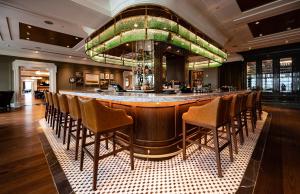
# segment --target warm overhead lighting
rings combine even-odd
[[[181,45],[184,45],[184,43],[181,43]]]
[[[247,48],[250,50],[253,48],[251,47]]]
[[[72,56],[69,56],[69,58],[72,58]]]
[[[30,25],[26,26],[30,29],[32,28]]]
[[[287,30],[291,30],[291,27],[287,27]]]
[[[179,50],[175,51],[178,53],[181,51]]]
[[[261,37],[264,35],[261,33],[258,35]]]
[[[42,79],[42,77],[31,77],[32,80]]]
[[[165,27],[162,29],[166,30],[168,28]]]
[[[256,24],[257,25],[261,22],[258,21],[254,23]]]
[[[30,38],[28,37],[25,39],[30,40]]]
[[[49,75],[49,72],[46,72],[36,71],[35,74],[40,75]]]
[[[34,53],[38,54],[40,52],[38,51],[34,51]]]
[[[69,48],[71,46],[68,45],[65,47]]]
[[[171,49],[173,47],[169,46],[168,45],[167,49]]]
[[[126,46],[129,46],[128,42],[127,44],[126,42]]]
[[[134,27],[137,28],[138,26],[137,22],[136,24],[135,22]]]
[[[28,35],[30,35],[30,32],[25,33]]]
[[[83,60],[84,60],[88,59],[84,57]]]
[[[288,43],[290,42],[287,40],[285,40],[286,45]]]
[[[75,37],[76,40],[78,40],[78,37]]]

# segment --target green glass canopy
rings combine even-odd
[[[195,55],[198,55],[207,58],[213,65],[210,66],[220,66],[227,58],[227,54],[223,51],[198,35],[177,22],[167,18],[148,15],[138,15],[119,19],[113,22],[103,30],[94,35],[87,40],[85,46],[86,54],[95,61],[130,66],[135,66],[135,61],[131,59],[124,59],[120,60],[120,57],[110,56],[104,53],[121,45],[127,43],[145,40],[150,40],[167,43],[188,51]]]

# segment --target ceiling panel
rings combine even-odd
[[[236,0],[242,12],[258,7],[275,1],[277,0]]]
[[[249,23],[248,25],[254,37],[258,37],[272,34],[289,30],[295,29],[300,27],[300,9],[282,14],[267,18],[257,21]]]
[[[59,32],[54,31],[23,23],[19,23],[19,31],[20,39],[48,44],[59,46],[72,48],[76,45],[81,41],[83,40],[83,38]]]

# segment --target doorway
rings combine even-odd
[[[44,91],[56,92],[56,73],[57,69],[56,65],[52,63],[48,63],[32,61],[18,60],[13,61],[14,85],[14,93],[15,91],[13,106],[18,107],[25,105],[31,105],[39,103],[42,103],[43,95]]]

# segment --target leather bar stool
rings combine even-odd
[[[134,170],[133,147],[133,119],[127,115],[125,111],[120,109],[112,109],[101,104],[94,99],[90,100],[83,100],[79,99],[79,103],[80,103],[83,127],[83,132],[81,149],[81,153],[80,170],[83,171],[84,152],[93,159],[93,189],[96,190],[98,169],[99,160],[100,160],[111,155],[114,155],[119,152],[124,150],[129,149],[130,155],[131,169]],[[125,145],[118,149],[116,149],[115,142],[115,134],[118,130],[128,129],[130,131],[129,140],[129,144]],[[113,151],[109,153],[99,156],[100,146],[100,141],[110,138],[113,142]],[[92,131],[95,135],[95,142],[86,143],[87,130]],[[87,148],[87,146],[94,144],[94,154],[90,153]],[[104,134],[112,134],[112,135],[102,138],[99,137]]]
[[[182,117],[183,121],[182,125],[183,135],[183,160],[186,160],[186,142],[197,144],[199,148],[204,147],[208,148],[214,151],[216,156],[216,160],[218,173],[218,177],[222,177],[221,161],[220,157],[220,153],[224,148],[229,147],[230,160],[233,161],[233,154],[231,142],[230,127],[229,125],[230,121],[230,108],[232,99],[231,95],[227,97],[217,97],[209,103],[202,106],[197,106],[189,108],[188,112],[184,113]],[[209,133],[212,133],[214,146],[212,147],[207,145],[206,142],[203,145],[201,141],[195,141],[190,138],[186,136],[186,124],[190,124],[196,126],[198,126],[200,130],[208,130]],[[225,126],[226,134],[226,138],[219,136],[219,132],[218,128],[224,126]],[[219,139],[225,139],[224,144],[220,147],[219,143]]]
[[[262,117],[262,107],[261,102],[262,98],[262,94],[261,90],[257,92],[256,104],[257,112],[259,120],[263,119],[262,118],[261,115]]]
[[[244,142],[243,131],[242,127],[241,112],[242,101],[243,95],[241,94],[237,94],[233,95],[230,111],[231,125],[231,134],[232,136],[235,153],[238,154],[237,138],[237,134],[239,134],[240,144],[242,145]]]
[[[46,121],[48,120],[49,108],[49,102],[48,98],[47,91],[42,92],[44,93],[45,107],[45,112],[44,116]]]
[[[62,126],[63,128],[63,144],[65,144],[67,128],[68,128],[69,114],[69,108],[67,96],[63,94],[57,94],[60,109],[59,110],[59,121],[58,136],[60,136],[61,130]],[[72,125],[71,123],[71,125],[70,128]]]
[[[51,92],[47,92],[48,100],[49,103],[48,106],[49,111],[48,118],[47,120],[50,125],[50,127],[53,127],[52,122],[53,124],[53,116],[54,106]]]
[[[58,134],[59,121],[60,123],[59,118],[60,108],[58,99],[57,94],[58,93],[52,93],[53,106],[53,110],[52,115],[53,119],[52,123],[53,129],[57,130],[56,131],[56,135],[57,133],[59,138],[60,136],[59,132]]]
[[[241,116],[241,125],[242,129],[245,128],[246,135],[248,138],[248,130],[247,115],[247,102],[248,94],[250,93],[245,93],[242,95]]]
[[[75,139],[75,160],[79,159],[78,158],[78,154],[79,144],[80,138],[81,140],[80,134],[82,127],[81,128],[82,123],[82,119],[79,102],[77,96],[68,96],[69,113],[70,115],[69,126],[67,144],[67,150],[69,150],[71,137]],[[77,125],[73,125],[73,122],[77,123],[75,124]],[[73,126],[77,127],[75,128],[77,129],[73,129]],[[76,132],[75,133],[75,134],[72,133]]]
[[[251,122],[252,131],[254,132],[255,127],[256,129],[256,92],[252,92],[248,95],[247,100],[247,104],[246,102],[247,110],[247,119],[251,121]]]

